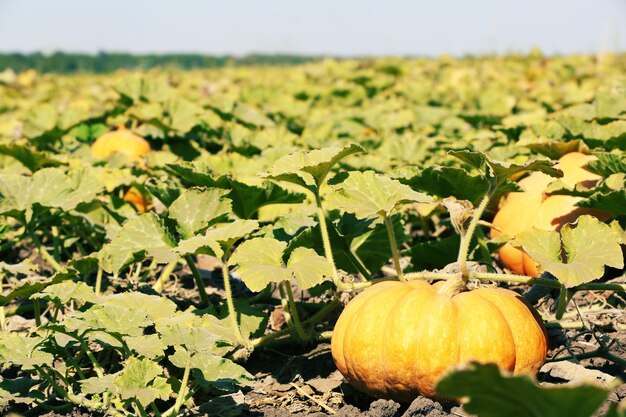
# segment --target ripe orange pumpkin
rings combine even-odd
[[[125,193],[123,197],[123,201],[127,202],[133,205],[139,213],[143,213],[147,212],[149,207],[150,203],[146,198],[140,191],[133,187],[130,187]]]
[[[408,403],[419,394],[429,397],[436,397],[435,387],[440,378],[452,368],[472,361],[496,363],[503,369],[515,373],[536,373],[545,361],[547,346],[545,329],[537,314],[515,292],[497,288],[483,288],[461,293],[450,293],[444,282],[431,285],[422,281],[403,282],[387,281],[372,286],[355,297],[342,312],[334,329],[331,343],[332,355],[339,370],[356,389],[377,397],[389,398]]]
[[[117,152],[126,156],[130,162],[135,162],[140,161],[142,157],[151,151],[150,145],[145,139],[122,126],[120,126],[117,130],[105,133],[99,137],[91,146],[91,152],[94,157],[98,159],[104,159]]]
[[[524,191],[509,193],[493,220],[493,224],[500,230],[492,229],[491,236],[496,237],[503,234],[513,237],[517,234],[535,227],[544,230],[559,230],[563,225],[573,222],[580,216],[584,214],[601,215],[594,211],[576,206],[581,197],[559,195],[545,196],[546,186],[556,179],[540,172],[535,172],[518,183]],[[594,156],[574,152],[565,155],[560,159],[557,167],[563,171],[564,175],[562,181],[572,187],[580,183],[588,187],[593,186],[601,177],[584,169],[584,165],[596,159]],[[541,275],[535,263],[527,254],[507,243],[499,251],[500,261],[514,273],[531,276]]]

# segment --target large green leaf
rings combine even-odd
[[[33,366],[51,365],[54,359],[53,355],[40,349],[43,338],[39,337],[11,333],[0,336],[0,362],[19,366],[23,366],[30,370]]]
[[[579,218],[575,227],[567,223],[562,229],[559,237],[559,232],[535,229],[518,234],[512,244],[520,247],[540,265],[541,270],[549,272],[568,288],[600,278],[603,274],[605,265],[617,268],[623,268],[624,261],[620,244],[620,237],[614,229],[591,216],[585,215]]]
[[[211,188],[206,190],[192,189],[185,190],[169,207],[169,217],[176,221],[178,230],[183,238],[189,238],[199,231],[206,228],[212,223],[224,218],[231,210],[231,203],[229,199],[224,198],[226,191],[214,188]]]
[[[203,249],[209,248],[210,254],[221,259],[224,253],[224,248],[230,248],[235,242],[251,233],[258,228],[258,222],[254,220],[237,220],[234,222],[212,228],[208,230],[202,235],[198,235],[185,240],[181,241],[176,248],[176,252],[182,255],[199,253]]]
[[[356,144],[351,144],[342,148],[336,147],[330,147],[317,150],[307,151],[299,151],[283,157],[276,161],[269,169],[265,177],[272,179],[290,182],[309,189],[313,187],[318,188],[322,185],[328,174],[335,164],[347,156],[358,153],[365,152],[361,146]]]
[[[284,254],[287,247],[286,243],[270,238],[256,238],[247,241],[240,245],[231,258],[231,262],[238,265],[238,272],[245,284],[253,291],[260,291],[272,282],[280,282],[292,279],[304,290],[322,282],[324,278],[332,275],[332,268],[325,258],[317,254],[314,250],[306,248],[296,248],[291,254],[286,266],[282,263]]]
[[[145,358],[139,359],[130,357],[125,364],[124,368],[115,378],[113,382],[116,392],[123,400],[135,398],[145,407],[159,398],[163,400],[167,400],[172,392],[171,386],[166,382],[165,378],[159,376],[163,374],[163,368],[155,362]]]
[[[429,202],[433,201],[432,197],[412,190],[410,187],[397,181],[371,171],[359,172],[350,172],[343,182],[332,186],[334,192],[327,197],[330,204],[354,214],[361,219],[376,216],[389,216],[394,209],[401,204],[413,202]]]
[[[79,170],[67,172],[60,168],[44,168],[37,171],[31,177],[17,174],[0,173],[0,214],[23,214],[26,221],[30,221],[33,211],[33,205],[37,204],[44,207],[59,208],[66,211],[73,209],[82,202],[88,202],[96,198],[97,194],[102,190],[102,186],[96,177],[87,171]]]
[[[116,273],[120,271],[131,263],[150,256],[160,263],[168,263],[179,257],[173,250],[175,243],[155,213],[147,213],[126,222],[116,236],[100,250],[98,256],[104,270],[111,273]]]
[[[412,188],[429,194],[438,196],[443,198],[452,196],[475,203],[487,192],[488,186],[488,182],[480,176],[476,175],[472,175],[465,170],[457,167],[439,166],[428,167],[416,174],[408,178],[399,178],[399,181],[410,186]]]
[[[437,385],[436,390],[442,396],[461,399],[467,412],[484,417],[591,417],[608,395],[608,390],[596,386],[588,385],[583,385],[575,387],[560,387],[542,388],[538,386],[527,376],[503,376],[497,366],[493,364],[471,364],[467,369],[453,372],[444,377]]]

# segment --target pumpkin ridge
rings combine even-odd
[[[514,365],[514,369],[517,364],[518,358],[517,346],[516,343],[513,329],[507,316],[504,311],[500,308],[498,304],[494,303],[491,299],[483,296],[483,292],[476,291],[471,292],[477,297],[487,302],[495,308],[499,313],[504,322],[509,330],[509,334],[511,343],[514,349],[515,356]],[[486,291],[490,290],[486,288],[482,289]]]
[[[389,344],[382,344],[380,362],[382,365],[384,373],[385,389],[387,395],[391,395],[394,390],[392,387],[394,383],[389,377],[392,369],[387,365],[391,363],[387,360]],[[384,321],[386,331],[385,334],[392,328],[387,321],[394,318],[393,313],[398,310],[397,306],[404,304],[405,301],[413,296],[415,291],[420,291],[421,289],[406,285],[409,290],[407,293],[398,298],[398,300],[393,304],[392,308],[388,311],[387,316]],[[397,320],[397,315],[394,316]],[[432,304],[432,297],[430,302]]]

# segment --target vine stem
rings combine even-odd
[[[178,263],[178,259],[169,263],[165,266],[156,282],[152,287],[156,292],[161,293],[166,283],[176,267]]]
[[[231,319],[232,326],[235,333],[236,338],[239,344],[245,347],[249,344],[247,340],[243,337],[237,318],[237,315],[233,299],[229,276],[228,265],[227,260],[223,259],[221,263],[224,287],[226,293],[226,297],[227,305]],[[223,257],[226,258],[226,255]]]
[[[198,287],[198,290],[202,305],[206,306],[209,302],[208,296],[206,292],[202,278],[199,271],[196,266],[191,255],[185,255],[184,257],[191,271],[197,287]]]
[[[181,384],[180,390],[177,397],[175,404],[169,409],[162,414],[163,417],[169,417],[178,415],[179,412],[185,400],[188,382],[191,368],[189,362],[184,370],[183,377]]]
[[[291,317],[293,321],[296,332],[301,340],[304,341],[308,340],[309,336],[304,330],[299,315],[293,294],[291,285],[289,281],[285,280],[284,282],[288,300],[288,304],[290,312]]]
[[[1,306],[0,307],[0,331],[6,334],[7,330],[6,317],[5,306],[3,305]],[[0,271],[0,295],[3,295],[3,287],[4,271]]]
[[[28,228],[30,236],[33,241],[37,247],[39,252],[44,259],[51,265],[56,272],[61,272],[64,270],[61,266],[47,250],[43,245],[36,235],[35,230],[34,232],[30,226]]]
[[[385,213],[384,218],[385,225],[386,227],[394,264],[399,281],[405,281],[401,265],[400,264],[399,253],[396,240],[395,235],[391,221],[389,216]]]
[[[333,275],[333,281],[336,286],[339,287],[341,283],[337,269],[334,260],[331,247],[329,234],[324,211],[323,209],[321,197],[317,188],[314,193],[315,194],[317,210],[323,245],[325,253],[326,260],[331,264]]]
[[[457,259],[464,283],[467,283],[469,279],[469,272],[467,269],[467,260],[469,253],[469,245],[483,213],[487,206],[491,198],[491,187],[484,196],[475,211],[468,227],[465,233],[461,235],[461,241],[458,255],[458,259]]]
[[[95,295],[98,296],[101,294],[102,279],[103,273],[103,268],[100,266],[99,266],[96,277],[95,290]]]

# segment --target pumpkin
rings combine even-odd
[[[390,398],[402,402],[412,401],[418,394],[429,397],[436,397],[435,387],[440,378],[452,368],[476,361],[483,363],[495,363],[503,369],[517,374],[537,372],[545,360],[547,349],[546,333],[540,318],[516,293],[505,289],[483,288],[466,292],[450,291],[446,281],[432,285],[422,281],[403,282],[387,281],[369,287],[349,302],[336,323],[331,342],[332,356],[339,370],[353,387],[376,397]]]
[[[125,193],[123,197],[123,201],[127,202],[133,205],[139,213],[144,213],[148,211],[149,204],[150,204],[148,200],[140,191],[133,187],[130,187]]]
[[[556,179],[540,172],[535,172],[518,182],[523,191],[509,193],[493,220],[493,224],[497,229],[492,229],[491,236],[496,237],[502,234],[512,237],[521,232],[535,228],[546,230],[559,230],[563,225],[573,222],[580,216],[584,214],[590,214],[602,217],[601,213],[580,207],[575,205],[583,199],[579,197],[560,195],[545,196],[544,192],[549,184]],[[598,158],[576,152],[565,154],[559,161],[557,167],[563,171],[564,175],[561,180],[570,187],[580,183],[591,188],[601,177],[584,169],[584,165]],[[541,275],[535,262],[524,252],[514,247],[507,242],[499,251],[500,262],[513,272],[522,275],[535,276]]]
[[[98,159],[104,159],[115,153],[120,153],[124,155],[132,162],[140,161],[142,157],[151,151],[149,143],[142,137],[128,130],[121,125],[117,130],[106,133],[102,135],[92,144],[91,149],[92,156]]]

